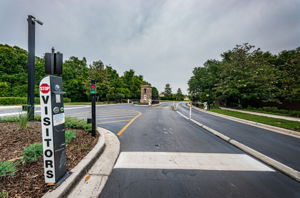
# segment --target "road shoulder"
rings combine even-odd
[[[234,121],[249,125],[264,129],[274,132],[282,134],[287,135],[298,138],[300,138],[300,133],[295,131],[282,128],[269,125],[247,120],[230,116],[217,113],[204,110],[197,107],[193,106],[193,109],[206,113],[216,116],[220,117]]]

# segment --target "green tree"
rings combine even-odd
[[[8,45],[4,45],[0,44],[0,82],[2,83],[1,87],[5,88],[3,89],[5,90],[1,91],[2,97],[7,96],[26,96],[27,90],[27,52],[24,50],[16,46],[12,47]]]
[[[65,97],[71,98],[72,101],[87,101],[88,97],[86,91],[89,90],[89,74],[86,60],[84,57],[81,61],[79,58],[73,56],[63,63],[63,85],[65,92],[66,92]]]
[[[184,96],[180,88],[178,88],[177,91],[176,96],[176,100],[180,101],[183,100],[184,100]]]
[[[140,89],[141,85],[148,84],[150,84],[143,80],[143,76],[141,75],[136,76],[134,70],[130,69],[132,70],[126,71],[125,71],[123,76],[121,78],[124,84],[124,88],[126,88],[130,90],[131,94],[131,99],[139,99],[140,97]]]
[[[168,97],[172,96],[172,89],[169,83],[168,82],[165,86],[164,96],[165,95],[167,97]]]
[[[278,88],[279,91],[278,96],[279,100],[283,101],[287,100],[288,101],[299,100],[300,98],[300,47],[296,48],[298,49],[292,50],[285,50],[279,53],[275,60],[275,62],[273,58],[273,63],[274,67],[278,70],[277,76],[278,74],[278,79],[276,84]]]
[[[152,100],[158,100],[159,96],[159,93],[156,87],[152,87]]]
[[[265,102],[276,102],[276,88],[275,84],[277,79],[275,73],[276,72],[269,62],[264,59],[264,53],[258,49],[253,46],[248,44],[242,45],[237,45],[234,49],[229,51],[222,54],[223,60],[221,67],[220,79],[216,89],[217,94],[221,95],[224,99],[228,101],[228,99],[236,103],[240,106],[255,105],[260,101]]]

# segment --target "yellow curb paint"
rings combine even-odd
[[[138,112],[138,116],[137,114],[133,119],[129,120],[131,121],[127,123],[117,134],[117,136],[123,135],[121,134],[135,121],[138,117],[142,115],[142,113],[140,112]]]
[[[101,122],[97,122],[97,124],[101,124],[110,123],[120,122],[129,121],[131,120],[116,120],[114,121]]]

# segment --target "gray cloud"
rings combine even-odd
[[[237,44],[248,42],[268,51],[275,53],[285,49],[292,49],[300,46],[300,0],[253,0],[249,1],[241,0],[164,0],[154,0],[150,1],[142,0],[124,0],[96,1],[88,0],[84,1],[76,0],[63,1],[59,0],[46,1],[34,0],[1,0],[0,5],[0,42],[20,46],[27,49],[27,27],[26,18],[29,13],[44,21],[44,26],[36,28],[36,52],[40,57],[53,46],[67,57],[71,56],[86,57],[89,62],[101,59],[106,64],[110,64],[121,73],[131,68],[162,91],[166,83],[170,83],[174,92],[179,87],[186,91],[187,87],[187,82],[192,73],[192,69],[196,66],[200,66],[208,59],[219,58],[220,53],[233,48]]]

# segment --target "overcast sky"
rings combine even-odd
[[[49,52],[52,46],[64,54],[64,60],[71,56],[86,57],[89,63],[96,60],[101,60],[107,65],[111,64],[120,74],[129,69],[134,69],[137,74],[143,75],[145,80],[158,88],[161,93],[166,83],[170,83],[174,93],[179,87],[187,94],[187,82],[192,74],[193,67],[202,66],[207,59],[219,59],[222,52],[232,49],[235,45],[247,42],[264,50],[276,53],[285,49],[293,49],[300,46],[300,0],[164,0],[33,0],[0,0],[0,43],[19,46],[27,50],[27,15],[30,14],[43,21],[45,25],[36,27],[36,56],[42,56],[45,52]]]

